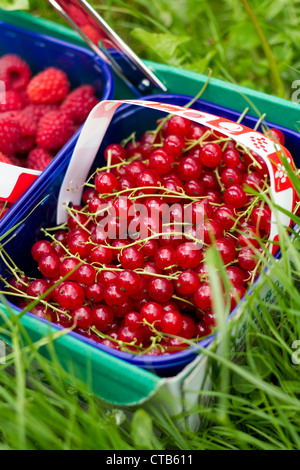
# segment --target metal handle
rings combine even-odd
[[[47,0],[54,8],[70,25],[80,35],[93,51],[97,53],[112,69],[116,74],[131,90],[137,96],[149,94],[153,88],[166,92],[167,88],[155,75],[124,42],[93,8],[84,0]]]

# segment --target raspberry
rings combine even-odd
[[[18,93],[20,98],[22,102],[22,106],[23,108],[31,104],[31,102],[28,96],[27,91],[26,89],[21,89],[23,90],[18,90]]]
[[[91,85],[82,85],[75,89],[68,95],[64,101],[61,106],[61,110],[65,112],[76,124],[82,124],[86,119],[91,111],[99,102],[98,98],[95,95],[95,88]]]
[[[5,84],[6,90],[21,90],[25,88],[29,82],[31,78],[31,71],[29,66],[22,58],[17,55],[13,54],[6,54],[0,58],[0,81],[3,81]]]
[[[21,110],[23,107],[23,103],[21,98],[18,93],[14,90],[9,90],[5,92],[5,103],[0,103],[0,113],[10,111],[17,110]]]
[[[0,151],[7,155],[8,157],[14,154],[16,149],[20,131],[18,122],[16,118],[4,115],[0,115]]]
[[[12,163],[10,159],[7,156],[0,152],[0,163],[5,163],[10,164]]]
[[[58,150],[62,148],[67,142],[74,133],[74,128],[73,121],[64,113],[60,111],[50,111],[41,118],[39,122],[37,131],[36,142],[37,146],[41,147],[47,150]]]
[[[35,147],[35,137],[28,135],[30,136],[20,136],[16,146],[16,153],[19,154],[25,155],[31,150]]]
[[[37,147],[29,152],[26,164],[27,168],[35,170],[42,171],[46,168],[53,159],[52,155],[44,149],[40,148]]]
[[[27,91],[29,99],[34,103],[58,103],[62,102],[69,92],[70,84],[67,75],[61,70],[55,67],[50,67],[34,76],[29,83],[27,87]]]
[[[19,125],[19,138],[16,143],[15,148],[16,153],[24,154],[28,152],[35,147],[35,138],[37,129],[37,125],[33,121],[29,119],[20,111],[12,111],[2,114],[2,116],[7,116],[12,117],[18,121]]]
[[[11,164],[15,165],[16,166],[22,167],[26,167],[26,159],[14,155],[9,158]]]
[[[9,117],[13,118],[18,121],[20,129],[20,131],[19,135],[22,136],[34,136],[36,135],[37,127],[35,123],[24,114],[22,110],[18,111],[14,110],[16,111],[10,111],[0,114],[0,117]]]
[[[26,117],[27,120],[31,121],[37,126],[40,119],[46,114],[51,111],[58,110],[59,106],[56,104],[32,104],[32,103],[22,109],[22,115]]]

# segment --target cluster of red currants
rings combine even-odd
[[[260,156],[222,134],[178,116],[169,116],[159,122],[155,130],[146,132],[136,140],[134,136],[126,142],[110,144],[104,151],[106,166],[98,170],[86,183],[81,205],[67,208],[68,220],[65,226],[46,232],[46,236],[33,245],[31,253],[41,274],[36,280],[17,273],[10,282],[10,292],[21,296],[23,303],[44,296],[32,312],[39,316],[76,331],[106,346],[137,354],[162,355],[177,352],[211,334],[216,325],[212,294],[206,262],[206,250],[214,244],[222,260],[231,286],[229,293],[229,312],[235,307],[259,272],[259,254],[269,237],[271,214],[270,208],[257,193],[269,194],[269,177],[266,164]],[[273,139],[284,144],[284,137],[280,131],[271,130]]]

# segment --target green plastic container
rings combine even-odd
[[[195,430],[199,424],[198,416],[190,414],[189,410],[196,404],[199,397],[195,391],[209,387],[206,368],[207,357],[201,354],[179,374],[170,378],[161,378],[152,373],[125,362],[66,335],[55,340],[55,350],[62,365],[76,377],[88,382],[94,394],[112,405],[128,408],[136,406],[159,406],[172,416],[184,411],[187,412],[187,418],[179,425],[186,425]],[[249,115],[258,116],[257,109],[261,114],[266,113],[266,120],[295,131],[299,114],[299,105],[295,103],[217,80],[212,78],[200,99],[241,112],[249,106]],[[207,76],[148,61],[147,63],[167,86],[168,92],[180,94],[184,89],[187,94],[195,96],[206,82]],[[0,20],[86,47],[78,35],[69,28],[23,13],[10,13],[0,10]],[[25,314],[21,321],[32,341],[36,341],[52,332],[49,325]],[[128,90],[116,78],[115,99],[132,99]],[[268,275],[261,283],[261,299],[268,299],[271,303],[274,296],[268,282]],[[242,323],[238,323],[239,348],[243,347],[245,327],[247,329],[247,318]],[[1,309],[9,314],[6,306],[2,304]],[[244,303],[239,313],[245,308]],[[238,313],[235,320],[240,319]]]

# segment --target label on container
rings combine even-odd
[[[40,175],[40,171],[26,169],[24,168],[0,162],[0,200],[1,200],[13,203],[17,201],[22,195],[36,179]]]

